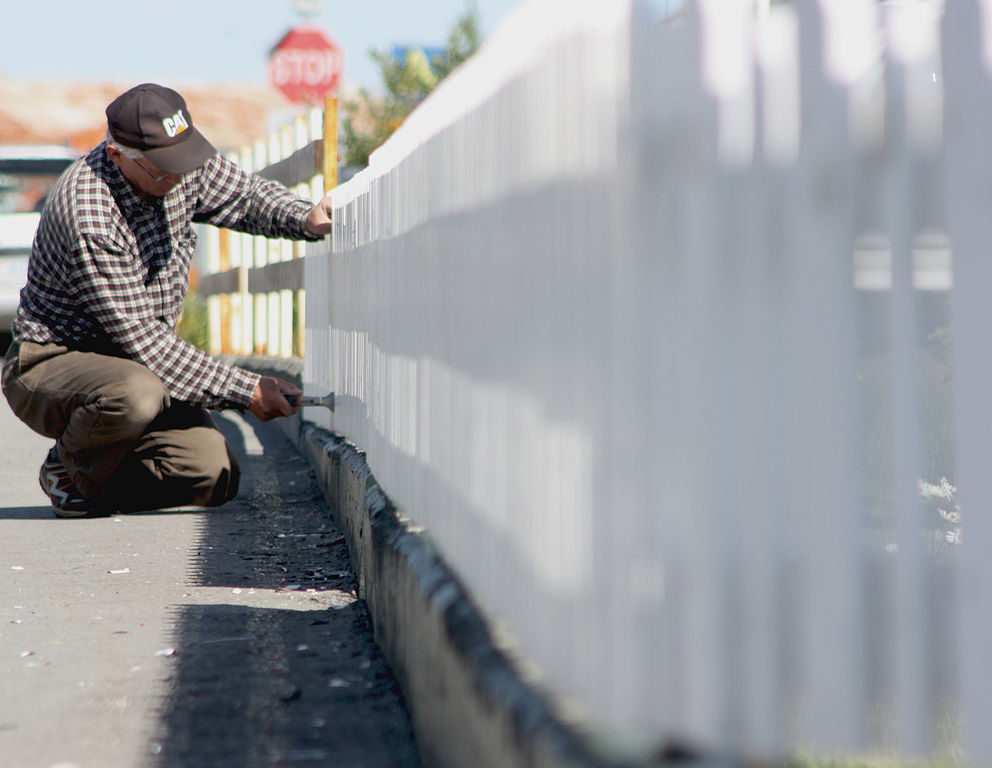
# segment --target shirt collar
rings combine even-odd
[[[147,201],[139,195],[114,162],[110,159],[105,150],[106,142],[102,142],[95,150],[98,154],[97,161],[98,172],[106,181],[110,190],[122,212],[140,211],[160,208],[160,203]]]

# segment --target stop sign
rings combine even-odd
[[[338,45],[319,28],[312,26],[300,26],[290,30],[270,52],[268,68],[270,83],[294,103],[308,102],[313,103],[336,93],[343,69],[343,55]]]

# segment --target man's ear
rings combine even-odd
[[[119,149],[115,146],[108,144],[105,146],[105,150],[109,158],[115,165],[119,165],[119,162],[122,156],[122,154]]]

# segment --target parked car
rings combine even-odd
[[[34,235],[47,196],[58,177],[80,154],[67,147],[47,145],[0,145],[0,346],[6,347],[12,322],[18,305],[20,290],[26,282],[29,256]]]

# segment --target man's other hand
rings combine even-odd
[[[273,418],[289,416],[297,412],[297,407],[292,406],[286,398],[284,394],[302,394],[301,390],[291,383],[274,377],[262,376],[259,381],[253,394],[249,409],[252,414],[264,422]]]
[[[309,213],[306,219],[306,226],[309,232],[314,235],[324,236],[331,232],[331,219],[332,207],[330,195],[326,195]]]

